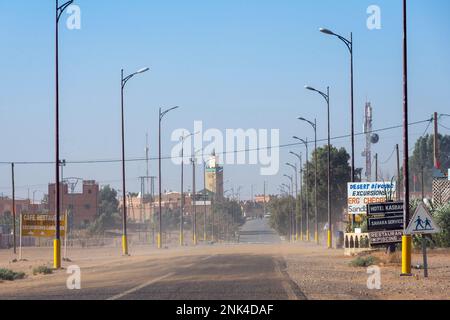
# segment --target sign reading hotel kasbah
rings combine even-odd
[[[367,214],[367,205],[377,203],[383,203],[390,199],[395,199],[396,195],[396,183],[390,183],[380,182],[376,183],[366,182],[361,183],[348,183],[348,214],[353,215],[363,215]]]
[[[56,225],[55,216],[53,215],[27,214],[23,214],[21,223],[22,229],[22,236],[31,237],[45,237],[50,238],[55,236],[56,232]],[[65,220],[65,215],[61,215],[60,224],[60,232],[62,237],[66,236],[65,235],[65,229],[66,225]]]

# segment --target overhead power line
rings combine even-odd
[[[265,150],[270,150],[278,148],[286,148],[303,145],[299,142],[294,143],[286,144],[275,146],[271,146],[230,151],[225,151],[221,153],[222,155],[231,154],[236,154],[246,152],[258,151]],[[74,165],[79,164],[104,164],[121,163],[122,159],[105,159],[103,160],[88,160],[70,161],[66,161],[66,164],[70,164]],[[3,165],[9,165],[13,163],[17,165],[52,165],[56,162],[52,161],[1,161],[0,164]],[[364,136],[369,133],[378,133],[391,130],[398,129],[403,127],[403,125],[393,126],[374,130],[371,132],[364,132],[356,133],[355,136]],[[141,157],[137,158],[132,158],[124,160],[129,163],[134,162],[142,162],[147,161],[146,157]],[[428,119],[424,120],[410,123],[409,126],[413,126],[425,123],[431,123],[432,119]],[[350,137],[352,135],[348,134],[334,137],[331,138],[332,141],[339,140]],[[160,158],[163,160],[168,160],[181,159],[181,156],[175,157],[165,156]],[[158,156],[157,157],[149,158],[148,160],[153,161],[159,160]],[[320,139],[316,142],[327,142],[327,139]],[[308,144],[310,145],[314,144],[314,141],[309,141]],[[186,156],[185,158],[191,158]]]

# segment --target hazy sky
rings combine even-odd
[[[145,1],[141,0],[76,0],[82,11],[82,30],[67,30],[64,25],[67,16],[63,15],[60,44],[61,96],[61,158],[69,160],[120,159],[120,68],[129,73],[148,65],[152,71],[131,80],[126,89],[126,121],[127,157],[144,157],[146,131],[150,136],[151,157],[157,157],[157,123],[159,106],[182,106],[164,120],[163,155],[169,155],[173,144],[169,135],[178,128],[192,129],[194,120],[203,120],[205,128],[280,129],[281,144],[292,143],[292,135],[313,138],[310,128],[295,119],[299,116],[319,119],[319,138],[326,138],[326,107],[320,96],[304,90],[303,85],[309,84],[321,89],[331,86],[333,136],[349,134],[349,58],[347,49],[338,39],[318,33],[318,27],[327,27],[346,36],[354,32],[356,131],[362,131],[364,103],[371,100],[374,110],[374,128],[383,128],[402,124],[402,16],[400,0],[301,1],[297,0],[190,0]],[[52,161],[54,151],[54,1],[46,0],[14,1],[0,0],[0,37],[2,44],[0,54],[0,115],[2,132],[0,161]],[[411,122],[429,118],[433,112],[450,113],[450,41],[449,0],[414,0],[409,2],[410,96]],[[255,193],[262,193],[262,181],[268,180],[271,193],[283,181],[282,174],[292,172],[282,164],[293,160],[288,149],[281,149],[281,169],[278,177],[259,176],[259,166],[225,166],[226,189],[241,185],[243,197],[250,197],[250,184],[255,184]],[[47,191],[47,183],[54,179],[53,167],[49,165],[17,165],[17,196],[26,198],[28,189]],[[65,175],[97,180],[120,189],[120,163],[71,165],[66,167]],[[401,129],[381,133],[381,141],[373,150],[380,153],[380,163],[388,159],[396,143],[401,143]],[[128,191],[139,191],[138,176],[145,175],[145,162],[127,163]],[[180,167],[164,161],[164,189],[178,189]],[[381,8],[382,30],[370,30],[366,27],[367,7],[374,4]],[[0,192],[10,196],[10,166],[0,164]],[[364,137],[357,137],[357,166],[363,166]],[[424,133],[427,124],[411,127],[411,137],[414,141]],[[395,158],[380,167],[385,174],[394,174]],[[349,138],[333,142],[338,146],[349,147]],[[151,161],[151,175],[157,175],[157,162]]]

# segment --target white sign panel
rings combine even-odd
[[[396,183],[384,182],[365,182],[361,183],[348,183],[348,215],[363,215],[367,214],[367,205],[375,203],[383,203],[388,200],[392,200],[396,198]]]
[[[418,207],[413,217],[410,221],[410,223],[405,233],[408,235],[427,234],[435,234],[440,232],[440,229],[434,221],[431,215],[425,205],[422,202]]]

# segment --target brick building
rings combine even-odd
[[[70,212],[71,216],[70,220],[73,227],[79,227],[84,224],[93,222],[97,218],[97,214],[99,199],[99,185],[94,181],[83,181],[82,192],[80,193],[70,193],[69,188],[67,184],[61,184],[62,212]],[[55,184],[49,184],[48,192],[49,198],[49,213],[55,213],[56,195],[56,191]]]
[[[127,198],[127,212],[129,219],[135,222],[144,222],[150,220],[153,215],[158,214],[159,210],[159,203],[157,198],[156,201],[152,202],[141,199],[140,195]],[[167,192],[162,195],[162,213],[163,213],[169,210],[175,211],[180,209],[181,205],[181,193],[177,192]],[[211,212],[211,203],[209,200],[203,201],[202,191],[199,191],[196,197],[197,213],[204,212],[205,206],[208,214]],[[185,196],[185,216],[191,216],[193,212],[193,207],[192,194],[186,193]],[[119,206],[123,208],[123,202],[121,198],[119,201]]]
[[[33,212],[37,210],[39,206],[37,205],[33,205],[29,199],[27,200],[18,200],[16,199],[15,201],[16,215],[21,215],[19,214],[24,213]],[[8,212],[12,214],[13,212],[12,205],[13,207],[13,202],[11,198],[5,197],[1,197],[0,200],[0,216],[1,216]]]

